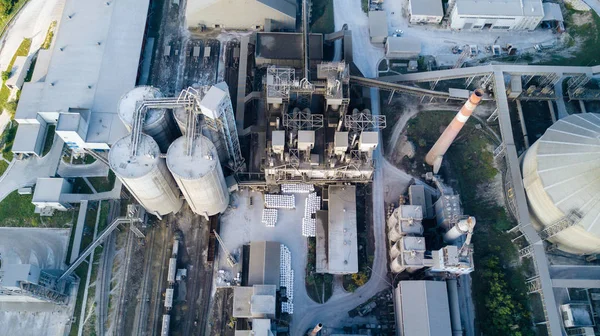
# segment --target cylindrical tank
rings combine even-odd
[[[310,336],[317,336],[317,335],[321,329],[322,329],[323,325],[322,323],[318,323],[313,329],[310,334]]]
[[[460,237],[468,233],[470,228],[475,225],[475,217],[468,217],[468,218],[460,220],[456,225],[446,232],[443,238],[445,242],[450,243],[454,242],[456,240]]]
[[[398,241],[397,241],[393,244],[391,246],[389,254],[390,254],[390,258],[393,259],[397,258],[401,253],[401,247],[402,241],[400,240]]]
[[[399,240],[404,234],[401,232],[399,223],[396,223],[396,226],[389,228],[388,235],[389,240],[393,242],[395,242]]]
[[[229,194],[221,166],[219,160],[216,148],[208,138],[201,135],[193,140],[191,156],[187,156],[187,139],[183,136],[173,142],[168,151],[167,156],[167,165],[184,196],[193,211],[198,214],[210,216],[224,212],[229,203]]]
[[[447,279],[447,287],[448,297],[450,305],[450,310],[452,333],[453,336],[463,336],[462,324],[460,314],[459,300],[457,284],[457,279]]]
[[[180,198],[176,183],[168,170],[164,159],[160,159],[160,150],[156,142],[149,135],[141,134],[140,139],[137,156],[131,158],[131,137],[127,136],[117,141],[111,148],[109,155],[109,163],[111,168],[117,176],[146,210],[152,214],[165,215],[173,212],[177,212],[181,207],[183,202]]]
[[[403,272],[406,268],[402,265],[401,255],[400,255],[393,259],[392,260],[390,266],[391,271],[395,273],[399,273]]]
[[[172,114],[166,109],[160,109],[152,108],[147,110],[142,131],[152,137],[158,144],[162,152],[165,153],[172,141],[179,137],[179,133],[174,121]],[[138,86],[122,96],[119,102],[118,113],[120,118],[131,132],[135,112],[137,104],[144,99],[155,98],[161,98],[163,96],[159,89],[149,86]]]
[[[186,128],[188,116],[188,112],[183,108],[175,108],[177,109],[173,109],[173,115],[176,123],[181,133],[181,134],[185,135],[186,133]]]
[[[600,253],[600,114],[585,113],[570,115],[556,122],[528,150],[523,161],[523,181],[527,196],[530,210],[533,216],[532,222],[538,231],[567,217],[575,218],[576,224],[566,228],[549,239],[565,252],[577,254]]]

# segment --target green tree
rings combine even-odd
[[[2,80],[5,81],[9,79],[10,78],[11,72],[10,70],[6,70],[8,71],[3,71],[2,74]]]

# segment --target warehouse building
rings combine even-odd
[[[437,24],[441,22],[443,18],[444,14],[441,0],[409,0],[409,18],[411,24],[425,23],[426,24]]]
[[[397,331],[396,335],[407,336],[450,336],[452,333],[452,329],[450,317],[450,310],[446,282],[440,281],[424,281],[401,281],[398,286],[394,291],[394,297]]]
[[[32,82],[24,83],[15,118],[19,125],[13,148],[13,153],[41,155],[47,124],[57,124],[56,132],[70,148],[75,150],[83,148],[105,150],[117,140],[127,134],[127,130],[117,115],[117,108],[120,97],[135,86],[147,15],[149,0],[113,1],[83,1],[67,0],[51,55],[41,52],[33,74]]]
[[[266,26],[279,30],[294,30],[296,23],[297,6],[295,0],[214,0],[209,1],[205,0],[189,0],[186,6],[186,19],[188,28],[198,28],[203,27],[223,29],[262,29]]]
[[[71,192],[72,186],[65,178],[37,178],[36,187],[32,198],[32,202],[35,207],[35,213],[39,213],[43,215],[51,215],[54,210],[65,211],[72,207],[69,203],[64,200],[63,195]]]
[[[233,304],[233,317],[237,318],[260,319],[271,319],[275,318],[276,308],[276,288],[272,285],[257,285],[250,287],[244,286],[234,287]]]
[[[251,242],[250,247],[249,269],[248,280],[248,286],[259,285],[275,285],[277,290],[279,290],[280,282],[280,262],[281,244],[277,242],[267,241],[261,241],[259,242]]]
[[[544,9],[542,4],[542,0],[491,0],[487,1],[467,0],[455,0],[449,2],[449,8],[451,8],[450,20],[452,29],[463,30],[534,30],[540,23],[544,17]]]
[[[302,33],[261,32],[256,34],[255,61],[257,67],[264,67],[274,65],[285,67],[302,68],[303,64]],[[317,64],[323,60],[323,34],[309,34],[309,57],[312,68],[316,68]]]
[[[418,38],[401,36],[402,37],[392,36],[388,37],[385,45],[385,54],[388,59],[404,59],[402,60],[416,59],[421,52],[421,42]]]
[[[328,198],[329,210],[325,211],[321,210],[316,213],[316,272],[320,273],[341,274],[350,274],[358,272],[358,258],[356,208],[356,187],[349,185],[333,185],[328,187]]]

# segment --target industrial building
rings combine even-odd
[[[237,318],[260,319],[271,319],[275,318],[276,306],[276,287],[273,285],[256,285],[252,286],[240,286],[234,288],[233,303],[233,317]]]
[[[294,30],[296,27],[297,6],[294,0],[220,0],[213,1],[201,0],[189,0],[186,5],[186,22],[189,29],[198,28],[237,29],[243,30],[254,29],[260,30],[266,27],[276,30]]]
[[[328,199],[329,211],[320,210],[317,212],[316,261],[316,271],[319,273],[342,274],[358,273],[358,254],[356,220],[356,187],[351,185],[332,185],[328,187]]]
[[[394,300],[396,320],[396,335],[401,336],[439,336],[462,335],[462,331],[457,290],[456,280],[442,281],[430,281],[421,280],[417,281],[401,281],[394,291]]]
[[[20,303],[33,302],[31,303],[49,302],[57,304],[68,304],[69,297],[66,293],[69,288],[64,281],[60,287],[54,286],[56,278],[49,271],[45,271],[34,265],[30,264],[3,264],[0,270],[0,302],[16,302]]]
[[[36,184],[32,199],[32,202],[35,207],[35,213],[39,213],[42,215],[51,215],[54,210],[65,211],[71,208],[71,205],[62,198],[62,195],[66,193],[70,193],[72,189],[72,185],[65,178],[38,178]]]
[[[369,11],[368,15],[369,23],[369,32],[370,42],[379,46],[383,46],[388,36],[388,31],[387,16],[385,11]]]
[[[17,109],[15,119],[19,124],[13,151],[18,154],[29,154],[40,155],[46,130],[48,124],[57,124],[56,132],[71,149],[77,150],[85,148],[103,150],[127,134],[127,130],[117,115],[117,106],[122,95],[132,89],[135,85],[146,22],[149,0],[143,0],[106,2],[102,1],[81,1],[67,0],[49,61],[44,54],[42,62],[37,64],[31,82],[25,83]]]
[[[409,0],[409,22],[412,24],[417,24],[421,23],[430,24],[439,24],[442,20],[444,16],[444,12],[442,6],[442,2],[439,0]]]
[[[303,34],[290,32],[259,32],[256,34],[255,55],[255,63],[257,67],[266,67],[275,65],[285,67],[301,68],[303,65]],[[317,64],[323,60],[323,34],[309,34],[309,55],[311,68],[316,68]]]
[[[420,55],[421,51],[421,42],[418,38],[403,36],[391,36],[387,38],[385,46],[385,52],[386,58],[391,59],[398,59],[405,60],[416,59]]]
[[[279,290],[280,284],[280,264],[281,244],[277,242],[267,241],[253,241],[250,245],[249,272],[248,275],[248,286],[261,285],[275,285],[277,290]]]
[[[522,164],[523,182],[527,196],[532,222],[536,229],[545,231],[551,241],[564,251],[575,254],[591,254],[598,253],[600,249],[600,228],[597,224],[600,217],[600,179],[600,165],[597,160],[599,155],[600,115],[592,113],[570,115],[557,121],[528,149]]]
[[[492,0],[488,1],[466,0],[450,0],[448,6],[448,10],[450,13],[450,28],[460,30],[534,30],[540,23],[544,17],[544,9],[542,4],[542,0]]]

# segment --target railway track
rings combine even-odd
[[[130,266],[134,245],[134,235],[132,231],[128,229],[127,237],[127,241],[124,259],[124,270],[123,275],[121,281],[121,287],[117,309],[116,313],[116,317],[115,326],[114,330],[116,330],[115,334],[120,335],[124,334],[124,326],[123,322],[125,301],[126,296],[127,282]]]
[[[116,234],[113,232],[108,238],[104,244],[104,248],[102,254],[100,278],[99,289],[100,287],[97,306],[96,317],[97,324],[96,327],[98,335],[105,335],[105,329],[108,312],[108,302],[110,299],[110,282],[112,275],[112,256]],[[107,217],[107,223],[111,223],[114,218],[118,217],[120,208],[120,202],[111,201],[108,203],[110,206],[110,211]]]
[[[140,297],[139,308],[138,313],[136,318],[137,324],[134,328],[134,334],[140,336],[145,335],[146,328],[148,320],[147,317],[147,312],[149,304],[150,299],[148,295],[148,288],[151,284],[152,255],[154,247],[154,240],[155,230],[150,230],[148,237],[149,245],[151,245],[147,247],[146,253],[144,259],[145,263],[144,268],[144,274],[142,280],[142,285],[140,289]]]
[[[162,321],[160,312],[162,310],[160,305],[162,301],[161,297],[162,293],[166,287],[162,285],[164,285],[164,272],[167,267],[168,269],[168,259],[169,243],[172,239],[172,233],[170,229],[166,227],[163,237],[161,256],[160,270],[158,280],[156,284],[156,289],[154,293],[154,302],[152,326],[152,336],[156,335],[161,329],[161,325]]]

